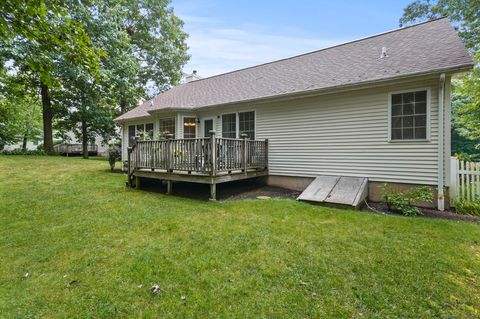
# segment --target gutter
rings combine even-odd
[[[438,210],[444,211],[444,172],[445,168],[444,162],[445,156],[444,152],[445,146],[444,148],[445,138],[444,139],[445,118],[444,114],[445,108],[445,73],[440,74],[439,85],[438,108],[439,125],[438,130],[438,193],[438,197],[437,202]]]

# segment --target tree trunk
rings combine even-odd
[[[83,157],[84,159],[88,159],[88,139],[87,124],[85,120],[82,120],[81,124],[82,136],[82,149]]]
[[[25,152],[26,152],[27,148],[27,134],[24,134],[22,145],[22,151]]]
[[[120,100],[120,106],[121,114],[124,114],[127,110],[127,104],[126,99],[122,97]]]
[[[54,155],[53,142],[53,131],[52,124],[53,114],[51,106],[51,99],[49,89],[47,85],[41,82],[40,86],[41,90],[42,104],[43,126],[43,148],[45,152],[49,155]]]

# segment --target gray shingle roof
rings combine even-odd
[[[163,109],[192,109],[291,94],[344,86],[451,69],[471,67],[473,63],[460,39],[446,17],[370,37],[301,55],[191,82],[176,86],[121,116],[116,120],[122,120],[148,116],[148,111]],[[388,57],[380,58],[383,46],[387,48]]]

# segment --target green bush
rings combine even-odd
[[[115,167],[115,164],[117,160],[121,160],[121,151],[119,146],[113,145],[115,146],[111,146],[108,151],[108,158],[111,172],[112,171],[113,171]]]
[[[480,198],[471,201],[469,201],[462,199],[456,199],[454,203],[455,207],[455,211],[460,214],[474,216],[480,216]]]
[[[432,201],[432,194],[427,186],[417,187],[409,191],[405,192],[398,191],[392,190],[391,186],[386,182],[382,187],[381,197],[385,200],[387,207],[390,212],[393,208],[400,210],[405,216],[415,216],[421,213],[418,207],[414,206],[415,203],[419,201],[430,202]]]
[[[41,156],[48,155],[42,150],[28,150],[24,151],[21,149],[16,149],[14,150],[4,150],[0,152],[0,155],[34,155],[36,156],[41,155]]]

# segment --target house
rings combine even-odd
[[[62,139],[56,138],[54,140],[54,149],[57,154],[62,155],[82,155],[82,146],[81,141],[77,139],[73,131],[68,131],[62,134]],[[89,146],[89,155],[94,156],[108,156],[108,144],[104,143],[103,139],[99,134],[94,134],[94,139],[91,140]],[[27,141],[25,149],[30,151],[36,150],[43,144],[42,137],[38,138]],[[17,150],[23,149],[23,142],[22,141],[11,144],[4,145],[4,149],[8,151]],[[19,140],[23,137],[19,136]]]
[[[66,156],[71,155],[82,155],[83,151],[82,143],[81,139],[77,138],[73,131],[67,131],[62,134],[63,142],[54,146],[56,153]],[[89,141],[88,148],[90,156],[107,156],[108,154],[109,144],[105,143],[103,137],[98,134],[93,133],[93,138]]]
[[[133,177],[152,177],[167,180],[187,180],[203,173],[196,166],[208,165],[207,174],[215,175],[221,162],[230,163],[225,174],[232,175],[219,181],[234,180],[233,171],[239,167],[245,178],[265,175],[268,184],[303,190],[318,175],[362,177],[368,178],[370,200],[378,200],[380,184],[387,182],[402,188],[430,184],[436,193],[438,209],[443,209],[445,188],[449,187],[448,160],[450,153],[450,82],[453,75],[472,69],[472,59],[446,17],[297,56],[178,85],[115,119],[122,127],[122,158],[126,160],[139,132],[146,131],[154,141],[164,132],[171,132],[177,144],[172,147],[165,144],[140,144],[131,160],[129,173]],[[211,130],[222,143],[238,143],[228,146],[217,144],[204,151]],[[248,135],[248,141],[265,144],[241,146],[241,133]],[[186,178],[176,171],[180,159],[186,166]],[[212,195],[215,195],[215,180],[201,177],[198,181],[212,184]],[[252,165],[250,156],[256,156],[267,163]],[[237,150],[235,155],[217,148]],[[206,154],[214,157],[213,161],[202,158]],[[188,144],[194,138],[202,145]],[[250,167],[256,168],[250,177]]]

